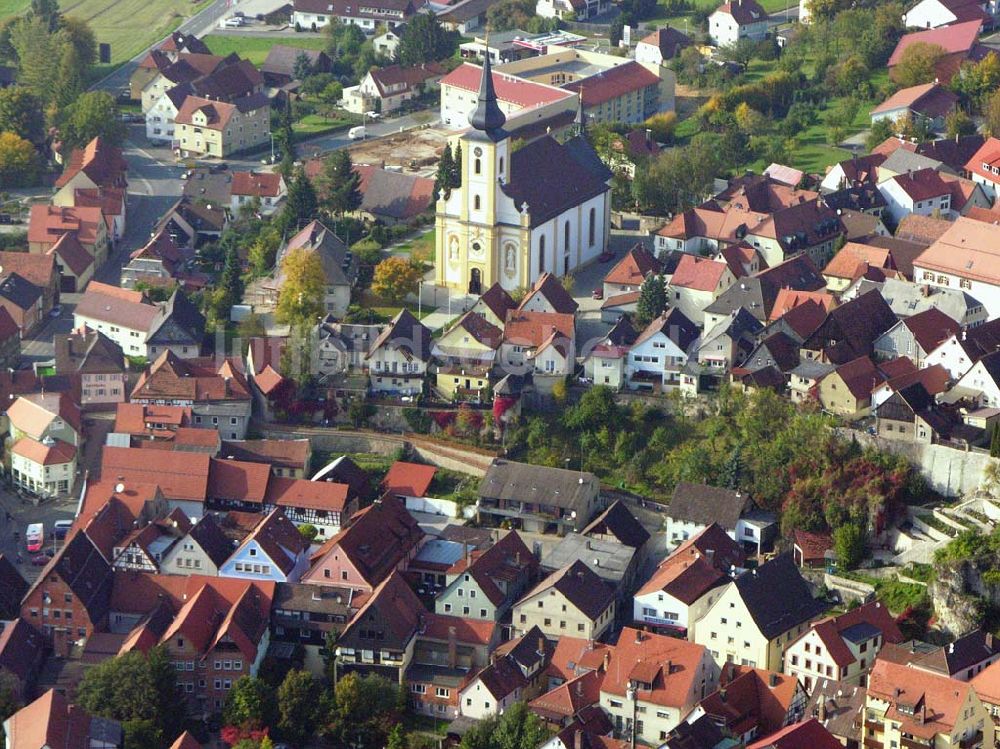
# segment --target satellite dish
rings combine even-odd
[[[125,487],[124,483],[117,483],[115,487],[115,491],[116,493],[120,493],[124,492],[125,488]]]

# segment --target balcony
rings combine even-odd
[[[900,740],[901,746],[905,749],[928,749],[932,744],[924,740],[902,734]]]
[[[884,749],[884,745],[882,740],[871,735],[865,737],[863,741],[863,745],[869,749]]]
[[[864,723],[865,730],[868,732],[880,732],[883,728],[881,721],[877,720],[865,720]]]

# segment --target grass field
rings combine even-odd
[[[327,47],[325,37],[305,36],[291,36],[284,38],[246,36],[237,34],[210,34],[203,39],[213,54],[224,56],[234,52],[258,66],[264,62],[271,47],[276,44],[314,50],[323,50]]]
[[[175,29],[188,17],[196,13],[207,4],[206,0],[81,0],[61,0],[60,7],[63,13],[87,21],[96,35],[97,41],[111,44],[112,63],[118,63],[128,60]],[[0,0],[0,19],[19,14],[29,6],[29,0]]]

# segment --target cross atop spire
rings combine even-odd
[[[482,131],[492,140],[501,140],[506,135],[502,128],[507,119],[499,107],[493,83],[489,45],[489,31],[488,26],[485,37],[485,51],[483,68],[476,108],[470,113],[469,120],[470,124],[474,129]]]
[[[584,110],[583,99],[584,95],[583,86],[581,83],[578,93],[578,105],[576,114],[574,120],[575,130],[577,135],[583,135],[585,132],[586,119]]]

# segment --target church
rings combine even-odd
[[[465,294],[480,294],[497,282],[506,290],[530,287],[545,271],[561,277],[596,259],[608,246],[611,174],[585,139],[582,110],[577,113],[576,134],[563,144],[547,135],[512,149],[512,138],[504,128],[506,119],[497,102],[489,57],[485,58],[476,107],[469,115],[470,128],[455,139],[461,146],[461,186],[453,189],[448,197],[440,196],[436,206],[436,232],[435,283]]]

